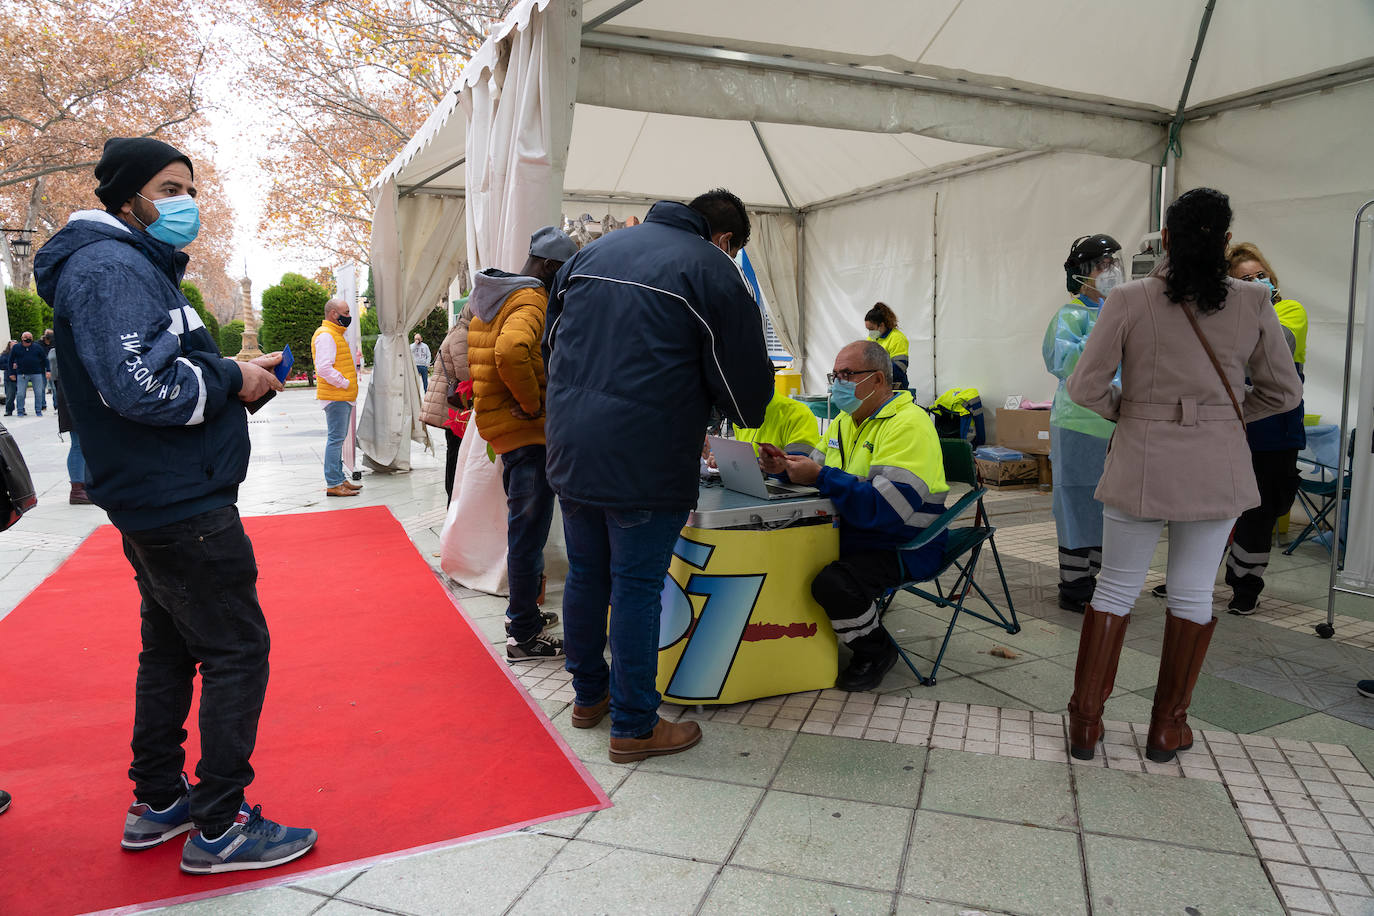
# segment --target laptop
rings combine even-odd
[[[711,450],[716,459],[722,483],[728,489],[763,499],[785,499],[818,495],[818,490],[814,487],[780,482],[765,478],[751,443],[710,436]]]

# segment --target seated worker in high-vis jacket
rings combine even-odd
[[[896,585],[931,574],[941,561],[946,538],[943,533],[918,550],[898,552],[943,514],[947,490],[940,441],[928,413],[913,402],[909,391],[893,391],[892,361],[882,346],[872,341],[859,341],[845,346],[836,357],[830,379],[832,402],[843,411],[828,428],[824,466],[806,457],[788,455],[768,446],[762,449],[761,464],[767,474],[785,474],[791,482],[816,486],[822,495],[833,502],[840,518],[840,558],[824,567],[812,582],[812,596],[825,610],[839,639],[851,648],[854,657],[837,678],[836,688],[859,692],[877,687],[897,660],[897,649],[878,617],[876,600]]]
[[[775,392],[767,407],[763,423],[757,428],[734,428],[736,440],[754,443],[756,454],[762,444],[775,445],[785,454],[807,457],[819,464],[824,461],[824,452],[820,449],[821,440],[817,418],[807,406],[787,396]]]

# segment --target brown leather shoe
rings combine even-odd
[[[590,706],[581,706],[574,704],[571,716],[571,720],[574,727],[584,729],[593,728],[601,722],[609,709],[610,697],[608,695],[600,701]]]
[[[672,755],[687,750],[700,742],[702,735],[699,725],[692,721],[676,723],[660,719],[650,736],[644,739],[611,737],[609,755],[611,761],[617,763],[631,763],[652,756]]]
[[[1112,690],[1125,634],[1129,621],[1129,615],[1119,616],[1096,610],[1089,602],[1085,608],[1074,678],[1074,690],[1068,705],[1070,750],[1073,757],[1083,760],[1093,760],[1096,746],[1103,736],[1102,714],[1105,703]]]
[[[1186,713],[1191,701],[1191,696],[1216,625],[1215,616],[1206,624],[1199,624],[1174,616],[1171,611],[1166,611],[1166,624],[1158,678],[1147,742],[1146,757],[1152,761],[1161,763],[1173,760],[1177,751],[1188,751],[1193,745],[1193,736],[1186,720]]]
[[[359,495],[357,490],[351,489],[344,484],[340,484],[326,489],[326,494],[331,497],[355,497]]]
[[[69,504],[74,505],[88,505],[93,503],[89,497],[84,483],[76,482],[71,482],[70,487]]]
[[[363,488],[363,484],[358,484],[348,480],[345,480],[342,485],[343,486],[351,490],[357,491]]]

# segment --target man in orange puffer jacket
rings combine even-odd
[[[543,551],[552,522],[554,495],[547,481],[544,423],[546,377],[541,349],[548,295],[547,288],[562,265],[577,251],[576,244],[555,227],[543,227],[532,236],[529,256],[519,275],[489,268],[476,274],[469,303],[473,316],[468,333],[470,370],[473,383],[474,415],[480,434],[502,458],[502,479],[508,502],[508,563],[507,658],[511,661],[564,656],[562,640],[545,633],[558,620],[557,615],[539,610],[537,603],[543,576]]]

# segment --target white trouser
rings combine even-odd
[[[1191,521],[1170,521],[1167,578],[1169,608],[1174,616],[1204,625],[1213,618],[1212,599],[1216,573],[1234,523],[1233,519]],[[1143,587],[1165,520],[1139,518],[1107,505],[1104,510],[1102,565],[1092,602],[1094,609],[1120,616],[1129,615]]]

